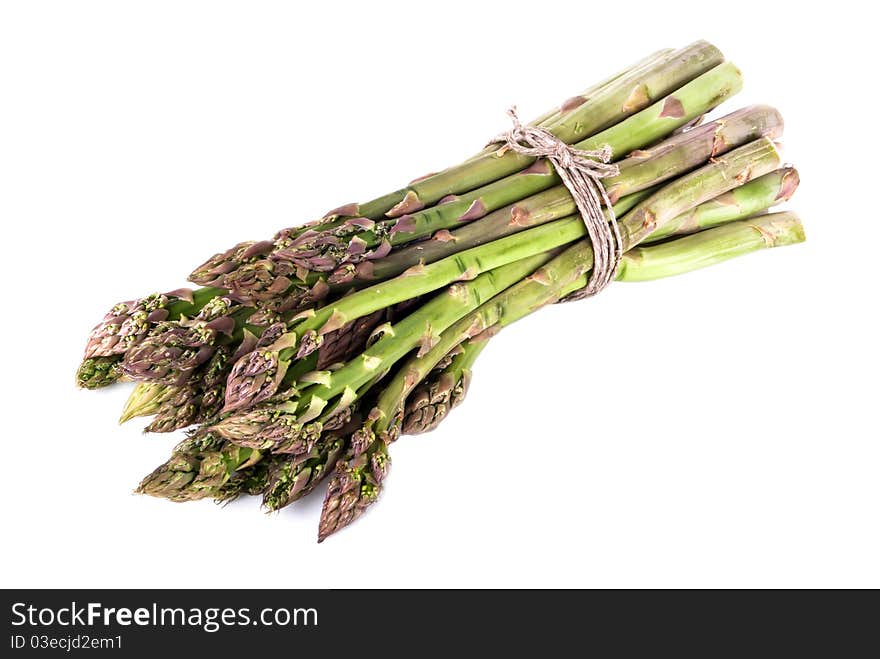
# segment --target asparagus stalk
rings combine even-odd
[[[700,211],[694,211],[689,217],[676,218],[671,225],[682,225],[697,222],[696,226],[703,226],[695,218],[710,218],[715,214],[723,221],[726,213],[736,208],[736,200],[740,198],[746,203],[752,203],[745,209],[756,208],[754,199],[764,199],[778,189],[778,183],[785,180],[785,184],[775,195],[782,196],[785,189],[789,195],[796,183],[795,173],[769,175],[773,179],[762,183],[755,182],[737,190],[715,203],[718,209],[712,210],[701,207]],[[160,418],[150,426],[150,430],[171,430],[197,420],[204,420],[217,412],[217,405],[212,406],[209,413],[194,416],[195,403],[199,393],[188,389],[185,393],[167,397],[162,403],[170,409],[166,419]],[[757,120],[753,123],[747,122],[747,125],[757,125],[762,132],[765,128],[779,126],[778,114],[764,108],[761,112],[754,112],[750,115]],[[722,133],[726,139],[719,139],[718,132],[721,127],[735,125],[739,122],[735,112],[729,120],[724,122],[714,129],[711,143],[728,144],[727,138],[734,133]],[[762,185],[764,194],[757,196],[751,194],[752,186]],[[616,209],[619,214],[626,210],[626,204],[619,202]],[[141,414],[158,411],[150,408],[141,410]],[[342,330],[335,330],[326,336],[332,337]],[[142,394],[137,389],[133,395],[136,399]],[[676,151],[662,148],[663,153],[673,153]],[[627,171],[636,171],[639,166],[632,166]],[[223,391],[218,384],[214,390]],[[749,113],[740,113],[739,117],[745,116]],[[369,328],[375,327],[375,324],[369,324]],[[133,416],[129,411],[125,416]],[[402,283],[407,286],[405,279]]]
[[[624,78],[633,78],[638,74],[651,70],[654,66],[671,58],[675,52],[671,49],[663,49],[651,54],[632,65],[618,72],[565,101],[560,105],[528,122],[533,125],[544,127],[550,126],[559,121],[561,117],[589,101],[596,94],[607,89],[613,84]],[[498,145],[489,145],[478,156],[487,151],[497,151]]]
[[[228,417],[211,427],[211,431],[239,445],[259,449],[276,449],[294,444],[300,453],[311,451],[322,431],[320,423],[308,424],[329,409],[331,413],[351,405],[359,396],[354,388],[388,369],[405,354],[421,343],[425,351],[436,349],[436,341],[443,342],[443,334],[437,339],[430,338],[476,307],[479,301],[490,298],[525,276],[503,269],[452,287],[457,293],[436,298],[405,319],[356,359],[336,371],[320,374],[321,380],[297,393],[299,397],[291,402]],[[745,181],[751,176],[772,170],[780,160],[771,140],[762,138],[715,160],[710,164],[672,183],[636,207],[621,223],[625,237],[638,236],[644,231],[645,218],[649,217],[656,226],[661,226],[679,214]],[[557,267],[548,272],[545,268],[530,276],[527,281],[536,296],[544,290],[563,291],[563,282],[578,278],[590,268],[592,253],[588,241],[580,241],[553,261]],[[387,470],[387,456],[384,449],[376,448],[370,455],[370,468]],[[369,417],[376,422],[380,437],[394,429],[384,426],[391,414]],[[526,308],[542,306],[521,293],[514,299]],[[547,282],[559,278],[558,271],[567,277],[553,288]],[[263,399],[249,401],[245,408],[257,403]],[[387,399],[398,400],[395,396],[388,394]],[[511,275],[508,281],[501,275]],[[535,270],[531,264],[527,271]]]
[[[247,408],[274,395],[293,358],[302,358],[319,347],[324,334],[384,307],[436,291],[458,280],[469,279],[502,266],[539,255],[576,239],[584,232],[583,226],[573,218],[541,226],[456,255],[405,273],[387,282],[366,288],[315,311],[295,325],[269,349],[244,355],[231,370],[226,392],[226,410]],[[454,294],[461,295],[456,287]]]
[[[426,266],[411,270],[387,282],[363,289],[311,313],[267,350],[249,353],[237,362],[231,371],[226,391],[226,410],[230,411],[251,406],[272,396],[277,390],[292,359],[306,356],[319,347],[322,335],[347,323],[389,305],[437,290],[457,280],[471,278],[485,272],[565,245],[585,236],[586,232],[580,218],[570,217],[533,228],[454,255]],[[771,139],[761,138],[715,159],[709,164],[669,184],[636,206],[619,224],[626,249],[638,244],[643,238],[681,213],[720,194],[773,170],[779,165],[779,156]]]
[[[798,185],[798,173],[793,167],[786,167],[760,177],[678,216],[649,236],[645,243],[653,243],[661,237],[686,233],[748,217],[790,198]],[[193,423],[210,419],[219,411],[225,383],[218,380],[229,372],[217,370],[217,382],[203,386],[198,394],[193,394],[187,385],[182,388],[188,393],[178,393],[180,388],[148,382],[139,383],[128,399],[120,423],[136,416],[160,415],[146,430],[165,432]],[[448,397],[452,394],[464,396],[469,371],[461,371],[457,364],[448,371],[439,371],[435,379],[420,386],[420,393],[414,393],[408,401],[406,434],[413,434],[418,422],[427,430],[432,429],[454,406]],[[317,368],[322,370],[331,364],[345,362],[363,350],[368,334],[380,324],[393,319],[383,310],[367,316],[364,326],[348,325],[327,335],[330,340],[321,346]],[[620,217],[625,213],[625,206],[619,201],[614,208]],[[196,417],[189,416],[194,406],[200,410]],[[631,195],[623,200],[637,200],[638,195]],[[480,351],[470,350],[474,360]],[[203,393],[205,389],[215,392],[213,396]],[[436,419],[429,424],[427,418]]]
[[[613,82],[603,86],[585,103],[571,103],[546,127],[563,140],[570,143],[579,141],[642,109],[721,63],[724,58],[716,48],[704,42],[697,42],[686,48],[657,59],[643,67],[636,67]],[[432,205],[450,194],[459,194],[477,188],[529,166],[534,160],[495,148],[482,153],[460,165],[412,182],[409,186],[364,204],[349,204],[333,210],[320,222],[304,231],[295,229],[280,231],[274,242],[279,249],[290,248],[296,241],[300,246],[305,233],[327,234],[343,227],[352,218],[378,221],[386,216],[395,217]],[[190,280],[196,283],[212,282],[247,262],[258,252],[272,250],[272,243],[265,241],[260,243],[244,243],[213,257],[193,272]],[[309,263],[317,267],[321,263]]]
[[[610,84],[588,101],[574,108],[547,128],[560,139],[568,143],[579,142],[594,133],[602,130],[639,111],[721,64],[724,58],[715,47],[705,42],[700,41],[672,54],[657,65],[637,70]],[[394,205],[389,206],[391,199],[369,203],[352,214],[373,218],[375,207],[382,214],[397,217],[435,203],[447,195],[465,192],[518,171],[532,164],[533,159],[507,151],[497,151],[414,183],[393,195]]]
[[[737,111],[708,124],[673,137],[647,149],[634,152],[620,163],[620,175],[603,181],[618,217],[644,198],[646,192],[660,183],[682,174],[731,149],[760,137],[777,139],[782,135],[783,121],[778,111],[768,106],[752,106]],[[441,231],[428,241],[421,241],[394,251],[380,260],[345,266],[332,273],[331,282],[361,281],[366,282],[372,279],[385,279],[419,263],[430,263],[455,253],[577,212],[574,201],[565,186],[559,185],[501,208],[476,221],[449,232]]]
[[[618,160],[624,154],[657,141],[718,104],[741,88],[741,74],[731,63],[725,63],[707,72],[632,116],[575,144],[577,149],[594,150],[608,146]],[[527,169],[465,194],[458,198],[425,210],[400,215],[389,231],[388,240],[392,246],[428,235],[438,229],[450,228],[457,223],[473,220],[491,211],[547,189],[561,182],[555,171],[545,160],[537,160]],[[358,237],[369,245],[375,242],[375,237],[362,232]]]
[[[803,228],[797,216],[791,212],[776,212],[708,229],[668,242],[632,249],[624,256],[616,278],[620,281],[646,281],[681,274],[709,266],[761,249],[800,243],[805,240]]]
[[[224,290],[213,288],[195,292],[198,302],[173,305],[166,317],[167,295],[149,315],[141,309],[124,323],[119,322],[118,313],[114,313],[111,322],[102,324],[105,331],[109,329],[109,340],[121,349],[123,345],[131,348],[135,338],[141,343],[129,350],[123,362],[111,368],[95,369],[93,362],[84,364],[78,377],[83,386],[95,387],[111,382],[122,372],[136,379],[163,379],[167,382],[180,382],[214,354],[212,344],[233,330],[227,321],[247,322],[254,309],[232,304],[229,299],[216,297]],[[662,147],[636,153],[623,164],[621,175],[610,182],[609,192],[615,198],[644,186],[646,181],[660,180],[705,157],[702,153],[713,155],[758,133],[776,137],[781,129],[781,118],[771,108],[746,108],[697,131],[691,131],[668,140]],[[476,231],[440,236],[428,246],[418,245],[379,263],[379,276],[385,276],[402,271],[417,259],[451,253],[466,246],[482,233],[490,240],[493,236],[491,224],[490,231]],[[503,236],[519,225],[540,221],[543,213],[531,210],[528,201],[507,208],[493,218],[495,235]],[[227,314],[222,321],[216,312],[212,314],[222,331],[212,329],[207,322],[184,328],[161,320],[216,306],[218,302],[225,302]],[[564,187],[558,186],[543,198],[539,195],[531,201],[544,206],[543,217],[553,217],[574,205]],[[376,270],[370,260],[361,271],[376,278]],[[502,222],[504,215],[516,216],[518,223]],[[140,326],[139,332],[125,331],[126,326]],[[281,288],[270,286],[271,294],[276,296]],[[260,251],[251,246],[245,253],[255,254]],[[167,427],[176,428],[179,422],[171,422]],[[124,335],[126,342],[118,341]],[[349,271],[341,276],[353,274]]]
[[[731,148],[759,136],[778,137],[782,128],[782,120],[777,111],[764,105],[741,110],[700,128],[672,138],[646,151],[639,151],[623,162],[621,175],[611,180],[610,195],[619,200],[614,209],[619,216],[644,197],[638,193],[649,185],[665,180]],[[338,283],[359,273],[370,279],[383,279],[399,274],[417,263],[434,261],[462,250],[575,212],[574,203],[564,186],[558,186],[548,191],[501,210],[480,221],[426,243],[420,242],[377,261],[363,261],[357,269],[350,265],[345,273],[334,273],[338,278]],[[197,360],[210,354],[209,346],[198,342],[203,335],[212,341],[215,335],[186,329],[184,337],[179,337],[177,328],[163,327],[170,335],[146,341],[127,358],[136,362],[126,369],[134,377],[147,378],[161,377],[179,379],[182,371],[189,371],[198,365]],[[170,368],[169,359],[182,362],[180,367]],[[176,349],[172,357],[167,357],[169,344]]]
[[[622,162],[620,175],[611,180],[609,192],[615,199],[627,194],[615,204],[614,211],[619,217],[649,193],[643,189],[646,185],[666,180],[757,136],[780,137],[783,121],[777,111],[766,106],[754,106],[740,110],[699,128],[669,139],[645,151],[638,151]],[[358,268],[374,278],[384,279],[400,273],[420,262],[430,262],[470,247],[576,212],[574,203],[564,186],[556,187],[510,206],[435,240],[419,242],[376,262],[366,262],[359,265],[370,265],[370,269]],[[211,345],[197,344],[201,334],[185,330],[197,343],[183,344],[174,360],[182,361],[181,368],[171,368],[167,336],[152,340],[149,336],[128,356],[129,360],[141,359],[141,367],[127,370],[136,377],[156,377],[155,372],[173,381],[181,379],[183,371],[193,371],[193,357],[208,358]],[[332,340],[337,331],[330,334],[320,348],[322,352],[331,352]],[[187,397],[178,394],[176,406],[191,404]],[[179,340],[176,329],[170,329],[171,343]],[[169,430],[180,426],[180,421],[163,424]],[[370,331],[379,323],[366,326]],[[169,401],[166,405],[174,407],[175,403]],[[197,397],[195,391],[188,398]],[[210,340],[216,335],[208,334]]]
[[[470,381],[472,365],[493,333],[485,316],[481,324],[469,325],[466,319],[459,327],[467,331],[455,340],[472,335],[476,330],[480,333],[470,338],[463,338],[459,348],[461,352],[455,355],[449,364],[438,363],[436,367],[430,366],[432,358],[436,358],[443,347],[439,346],[436,354],[419,358],[429,368],[435,368],[407,398],[402,430],[406,434],[416,434],[434,429],[465,396]],[[650,245],[660,238],[690,233],[747,218],[790,198],[799,183],[797,171],[792,167],[785,167],[756,179],[680,215],[650,235],[644,242]],[[446,331],[449,336],[455,336],[454,327]],[[630,262],[633,252],[628,252],[625,261]],[[411,381],[416,375],[409,375]]]
[[[362,431],[362,442],[352,441],[339,459],[325,497],[318,533],[319,542],[357,519],[378,497],[390,467],[388,445],[400,435],[403,410],[403,399],[436,360],[448,341],[444,336],[435,348],[437,353],[415,357],[409,361],[383,390]],[[644,281],[679,274],[761,249],[797,243],[804,240],[802,225],[794,214],[784,212],[761,216],[710,229],[662,244],[635,248],[626,254],[617,279],[624,281]],[[586,274],[571,278],[571,261],[583,255],[584,241],[566,251],[520,284],[490,301],[463,321],[477,320],[476,316],[485,315],[480,324],[480,332],[505,326],[547,303],[554,301],[586,284]],[[541,300],[542,286],[545,299]]]
[[[462,319],[444,333],[430,351],[412,357],[382,391],[363,431],[370,439],[364,443],[351,445],[337,464],[337,470],[328,488],[319,529],[319,542],[355,519],[377,499],[390,466],[387,444],[399,434],[406,398],[412,390],[451,349],[466,339],[476,336],[485,337],[536,309],[586,285],[586,273],[592,265],[592,248],[587,240],[574,245],[532,275]],[[717,194],[729,189],[728,179],[745,181],[756,172],[729,166],[731,161],[746,154],[748,162],[762,162],[771,171],[779,162],[769,140],[762,138],[679,180],[641,204],[621,221],[625,247],[629,250],[634,243],[650,234],[645,219],[650,219],[652,229],[661,227],[677,215],[707,200],[708,189],[714,188]],[[663,266],[651,269],[652,276],[667,276],[676,267],[675,250],[670,246],[662,259]],[[630,269],[629,277],[635,277],[640,264],[650,262],[643,255],[634,266],[631,258],[621,270]],[[734,255],[728,242],[720,249],[717,242],[706,241],[703,247]],[[688,268],[700,258],[708,263],[713,257],[694,257],[689,261],[680,255],[682,267]],[[669,245],[688,247],[692,244],[673,241]],[[757,150],[768,154],[751,160]],[[757,245],[753,240],[741,253]],[[646,247],[640,250],[643,254],[652,248]]]
[[[653,150],[638,152],[625,163],[623,173],[610,182],[609,192],[616,198],[628,192],[637,192],[650,181],[662,180],[757,134],[776,136],[781,129],[781,118],[772,108],[758,107],[745,109],[704,127],[674,137]],[[220,337],[221,331],[211,329],[207,322],[184,329],[176,325],[164,324],[156,330],[151,340],[144,341],[127,355],[121,368],[133,378],[164,379],[171,382],[182,380],[212,354],[211,345]],[[548,208],[545,217],[574,205],[567,192],[561,185],[555,191],[557,204],[552,198],[539,200]],[[399,271],[418,256],[424,258],[424,252],[413,251],[401,258],[390,259],[382,274],[387,276],[395,267]],[[465,247],[469,238],[465,236],[434,242],[434,254],[454,252],[460,239]],[[606,132],[611,136],[619,134],[626,138],[628,124],[650,124],[642,112]],[[660,110],[653,108],[655,114],[662,115],[666,107],[690,98],[687,85],[676,93],[680,98],[666,97]],[[239,310],[225,316],[221,328],[229,335],[233,328],[227,321],[237,313],[239,322],[246,322],[253,310]],[[494,218],[497,235],[509,234],[510,223],[501,221],[503,213]],[[275,295],[291,283],[283,276],[267,288]],[[705,96],[705,79],[723,66],[689,84]],[[521,218],[531,212],[526,202],[510,210]],[[517,176],[519,183],[533,174]],[[236,282],[225,282],[233,290]],[[370,268],[371,275],[375,277],[374,269]],[[704,85],[695,85],[703,79]],[[283,282],[281,286],[274,285],[279,281]],[[471,232],[471,239],[478,234]]]
[[[670,236],[691,233],[753,215],[774,205],[785,202],[793,195],[799,184],[799,176],[795,167],[787,166],[760,177],[740,187],[734,189],[683,214],[651,233],[645,242],[652,243]]]
[[[197,276],[191,279],[196,282],[211,281],[244,296],[252,297],[264,289],[277,289],[291,283],[290,275],[296,272],[308,280],[302,273],[334,271],[344,264],[355,264],[383,258],[394,247],[482,217],[488,213],[559,184],[560,179],[548,161],[523,158],[532,163],[529,168],[491,183],[458,197],[447,197],[444,202],[429,208],[410,208],[410,212],[397,214],[394,221],[377,222],[360,216],[334,231],[301,236],[288,244],[282,244],[267,257],[253,263],[224,266],[225,274],[221,280]],[[587,150],[608,147],[616,154],[622,154],[657,141],[713,107],[741,88],[741,74],[731,63],[724,63],[698,77],[652,105],[620,122],[577,143],[576,147]]]
[[[628,254],[618,278],[624,281],[638,281],[677,274],[763,248],[803,241],[803,231],[796,217],[790,213],[776,213],[718,227],[658,245],[646,246]],[[386,445],[396,437],[400,427],[394,425],[395,414],[383,414],[375,410],[400,411],[400,398],[418,378],[411,361],[400,370],[391,383],[383,388],[379,401],[363,427],[353,434],[345,461],[337,470],[345,472],[342,485],[335,478],[328,497],[327,513],[322,522],[322,538],[351,521],[374,499],[390,464]],[[137,491],[178,501],[222,496],[224,486],[242,470],[257,463],[266,454],[250,446],[238,447],[207,427],[182,443],[170,460],[143,481]],[[491,336],[492,329],[507,325],[546,303],[585,285],[590,253],[582,240],[512,289],[489,301],[441,335],[441,340],[427,354],[413,358],[424,367],[446,350],[442,342],[465,326],[483,338]],[[296,495],[306,475],[288,468],[286,474],[277,479],[268,506],[275,509]],[[308,449],[306,459],[290,460],[287,464],[315,468],[332,452],[315,441]],[[356,477],[366,488],[353,490],[349,481]],[[360,392],[361,396],[375,384],[371,381]],[[353,421],[347,417],[339,429]],[[337,440],[338,436],[330,434],[325,436]],[[539,299],[543,290],[547,299]]]
[[[214,431],[234,442],[270,448],[294,439],[304,430],[303,424],[321,416],[325,409],[334,410],[336,406],[349,406],[357,397],[356,390],[378,375],[387,371],[397,360],[419,345],[425,351],[445,328],[489,298],[525,277],[553,256],[552,250],[526,257],[480,275],[469,281],[454,284],[389,329],[357,358],[334,371],[311,375],[314,384],[302,388],[304,378],[290,384],[298,396],[298,400],[274,406],[269,413],[278,419],[274,425],[276,433],[268,437],[261,423],[254,423],[255,415],[261,419],[267,414],[267,410],[261,409],[225,418],[213,426]],[[243,380],[251,374],[241,368],[237,373],[238,363],[230,376],[225,412],[251,408],[267,399],[278,390],[286,371],[286,364],[274,372],[272,382],[252,378]],[[277,353],[264,354],[263,359],[274,357]]]
[[[433,429],[466,394],[474,362],[496,332],[516,320],[585,286],[595,257],[573,201],[546,160],[527,158],[495,143],[460,164],[364,204],[346,204],[312,223],[279,231],[272,240],[242,242],[199,267],[190,278],[206,288],[150,296],[117,305],[92,332],[76,378],[81,386],[93,389],[123,378],[139,381],[122,416],[156,415],[147,430],[162,432],[199,423],[167,461],[141,482],[137,491],[181,502],[207,497],[226,502],[243,494],[263,494],[264,507],[274,511],[299,499],[330,474],[318,532],[320,542],[361,515],[379,497],[390,469],[389,445],[403,433]],[[740,89],[740,74],[712,45],[700,41],[680,51],[660,51],[573,97],[533,121],[578,149],[611,151],[620,173],[601,181],[619,224],[623,253],[616,280],[642,281],[675,275],[764,248],[803,241],[803,227],[792,213],[754,215],[791,196],[799,182],[796,170],[780,167],[773,141],[783,130],[778,112],[766,107],[747,108],[700,127],[706,112]],[[402,319],[393,314],[395,305],[411,305]]]

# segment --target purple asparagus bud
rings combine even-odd
[[[250,325],[266,327],[277,323],[281,317],[277,309],[272,304],[256,303],[259,305],[252,315],[248,319],[248,324]],[[285,302],[288,300],[285,297]]]
[[[311,492],[333,469],[345,445],[345,438],[360,426],[362,420],[356,412],[357,403],[330,417],[324,424],[319,438],[308,453],[288,454],[274,454],[267,484],[264,492],[263,505],[270,511],[276,511]]]
[[[378,433],[373,430],[378,411],[373,409],[365,423],[352,434],[348,446],[337,461],[325,498],[320,519],[318,537],[319,542],[348,525],[363,514],[368,507],[377,500],[391,464],[387,446],[399,436],[399,423],[393,423],[389,429]]]
[[[276,393],[286,373],[288,362],[279,358],[279,351],[271,349],[257,349],[241,357],[234,365],[228,377],[225,395],[223,413],[249,408],[269,398]]]
[[[324,369],[331,365],[345,362],[363,350],[370,335],[376,327],[387,321],[388,313],[384,310],[380,310],[350,322],[343,327],[328,333],[324,336],[318,349],[318,361],[317,366],[319,370]]]
[[[157,323],[148,334],[126,352],[121,366],[123,373],[136,380],[149,380],[174,384],[184,382],[193,371],[210,360],[216,352],[215,343],[220,335],[230,336],[237,323],[228,313],[238,305],[228,297],[212,299],[193,320]]]
[[[276,321],[266,325],[258,337],[253,337],[253,340],[245,347],[240,347],[234,354],[232,359],[236,360],[255,349],[268,348],[286,334],[288,330],[287,324],[282,321]]]
[[[267,259],[262,259],[249,263],[243,264],[233,271],[224,276],[222,280],[222,287],[228,289],[236,294],[255,301],[266,301],[281,297],[294,283],[290,278],[295,275],[295,269],[284,263],[277,264]]]
[[[249,260],[271,251],[274,245],[271,241],[245,241],[225,251],[214,255],[190,274],[189,281],[201,285],[209,285],[216,282]]]
[[[174,388],[174,393],[162,402],[159,409],[151,423],[144,428],[145,432],[164,433],[187,427],[197,422],[199,413],[199,389],[195,384],[189,383],[184,386]]]
[[[295,410],[296,404],[282,404],[276,406],[253,409],[228,416],[210,426],[211,431],[237,445],[265,450],[280,454],[301,455],[308,454],[319,440],[325,427],[322,421],[301,422]],[[331,418],[330,430],[338,426],[339,422]]]
[[[309,330],[304,333],[299,342],[296,357],[298,359],[303,359],[313,352],[317,350],[323,345],[324,339],[324,335],[320,334],[315,330]]]
[[[323,429],[323,423],[319,421],[316,421],[303,424],[300,430],[296,435],[292,434],[287,438],[277,443],[272,450],[273,453],[297,456],[302,456],[308,454],[314,447],[320,439]]]
[[[303,441],[303,448],[311,439],[313,432],[304,433],[304,425],[297,420],[297,416],[291,413],[283,406],[260,408],[228,416],[211,426],[211,431],[236,444],[247,447],[272,450],[283,444],[287,446]],[[309,448],[302,452],[308,452]]]
[[[366,454],[337,461],[333,476],[328,488],[322,510],[319,526],[318,541],[322,542],[328,537],[351,523],[363,514],[368,507],[377,500],[381,491],[382,483],[390,463],[390,459],[387,452],[370,457]]]
[[[128,399],[120,419],[120,424],[137,416],[155,415],[153,422],[145,428],[145,432],[169,432],[214,418],[222,407],[229,357],[233,350],[232,346],[225,345],[219,347],[211,359],[201,367],[194,371],[185,383],[177,385],[165,384],[153,381],[139,383]]]
[[[344,447],[344,441],[339,438],[330,437],[316,445],[308,454],[297,456],[285,456],[272,462],[263,495],[263,505],[269,512],[275,512],[309,494],[333,469]]]
[[[84,353],[84,359],[122,354],[141,337],[149,331],[151,324],[164,320],[168,314],[166,306],[182,297],[171,294],[152,294],[133,301],[119,303],[113,307],[90,333]]]
[[[406,412],[403,423],[403,433],[409,435],[425,433],[437,427],[449,413],[453,409],[465,399],[471,378],[471,372],[469,370],[455,374],[442,371],[434,373],[415,389],[406,402]]]
[[[191,326],[185,326],[178,323],[168,322],[156,326],[149,336],[125,353],[121,367],[124,374],[136,380],[150,380],[173,384],[182,382],[195,369],[209,360],[214,353],[212,346],[217,332],[208,327],[209,324],[202,321]]]
[[[201,398],[199,402],[199,409],[197,420],[201,422],[211,419],[218,415],[223,407],[228,369],[232,347],[224,346],[219,348],[212,358],[205,366],[201,382]]]

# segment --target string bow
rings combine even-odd
[[[590,277],[585,287],[567,296],[564,301],[575,300],[594,295],[603,289],[614,279],[623,251],[622,239],[613,209],[601,179],[619,174],[618,165],[609,163],[612,156],[612,149],[607,145],[597,150],[581,150],[567,144],[545,129],[535,126],[522,124],[514,106],[507,112],[513,123],[513,128],[496,138],[492,143],[503,143],[504,147],[522,155],[549,160],[573,198],[584,223],[593,248],[593,264]]]

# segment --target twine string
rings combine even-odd
[[[574,200],[592,244],[593,262],[590,276],[585,287],[566,296],[562,301],[576,300],[594,295],[602,290],[614,279],[623,251],[623,243],[613,208],[600,179],[617,175],[619,171],[618,165],[609,163],[612,156],[611,148],[607,145],[597,150],[581,150],[567,144],[545,129],[535,126],[522,124],[514,106],[507,111],[514,125],[510,130],[496,138],[492,143],[503,143],[503,147],[526,156],[549,160]]]

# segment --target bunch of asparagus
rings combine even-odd
[[[168,460],[143,479],[137,491],[177,502],[208,498],[226,502],[243,494],[261,495],[265,508],[275,512],[308,494],[325,478],[329,479],[319,526],[319,541],[350,523],[377,499],[390,466],[389,445],[402,434],[417,434],[435,428],[465,396],[476,359],[499,329],[586,286],[594,253],[572,198],[551,164],[494,144],[461,163],[368,202],[340,206],[317,221],[281,230],[269,240],[243,242],[206,260],[188,278],[200,287],[150,295],[115,305],[91,333],[77,378],[81,387],[98,388],[123,379],[137,382],[123,410],[122,421],[152,415],[148,432],[189,429]],[[683,49],[659,51],[580,94],[531,122],[581,150],[610,149],[620,173],[602,180],[626,250],[615,276],[618,281],[643,281],[680,274],[756,250],[803,241],[802,225],[791,212],[766,213],[769,208],[790,198],[799,183],[796,169],[782,164],[775,142],[784,127],[778,111],[766,106],[749,106],[703,124],[703,116],[741,89],[741,73],[710,44],[700,41]]]

